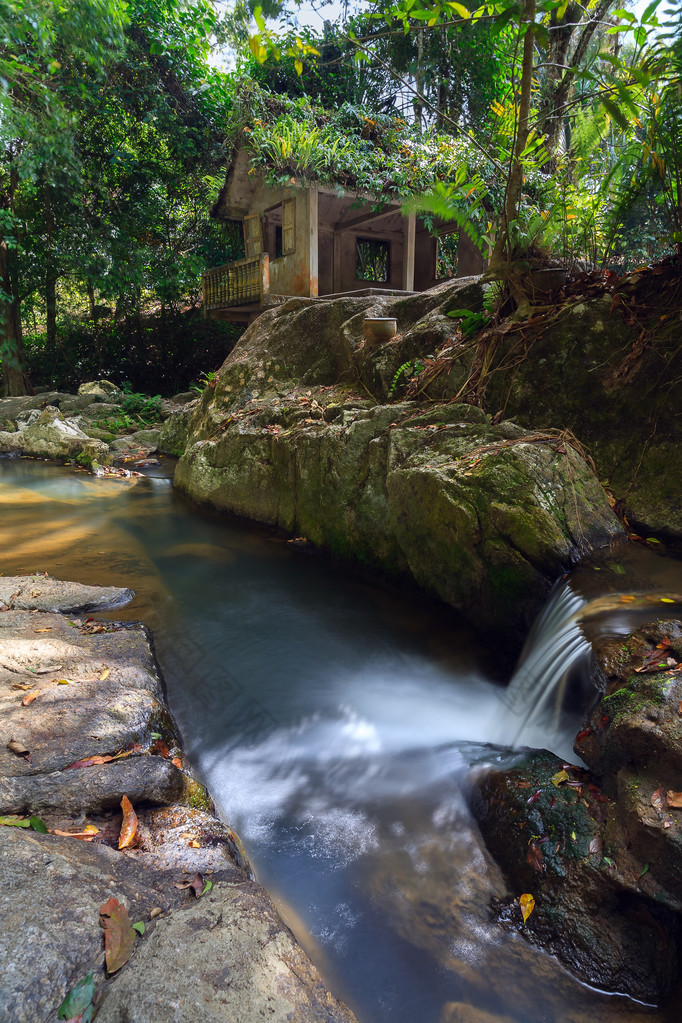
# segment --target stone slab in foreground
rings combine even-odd
[[[39,813],[51,833],[0,825],[0,1023],[54,1022],[63,997],[92,969],[99,1007],[97,1019],[108,1023],[204,1023],[296,1022],[354,1023],[354,1014],[330,994],[318,972],[279,917],[266,891],[254,881],[238,836],[214,816],[208,795],[187,771],[172,719],[164,702],[162,681],[144,627],[119,623],[90,623],[41,610],[101,606],[121,591],[46,580],[42,577],[0,579],[0,758],[0,815]],[[109,979],[105,976],[99,910],[112,896],[127,908],[131,921],[146,924],[129,961]],[[138,816],[137,843],[131,848],[119,851],[122,795],[129,797]],[[198,874],[213,884],[199,899],[185,886]],[[79,768],[74,763],[94,756],[118,759]],[[94,828],[86,842],[72,836]],[[27,752],[7,749],[12,740]],[[25,706],[22,700],[36,692],[40,694]]]

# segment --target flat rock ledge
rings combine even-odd
[[[299,1023],[353,1023],[355,1016],[327,990],[317,970],[282,921],[266,891],[255,881],[237,835],[216,817],[209,795],[187,770],[145,627],[65,616],[119,605],[133,597],[129,590],[86,586],[36,576],[0,579],[0,815],[39,816],[49,833],[9,824],[0,827],[0,1023],[54,1022],[65,995],[93,970],[98,1023],[253,1023],[295,1020]],[[100,908],[112,896],[126,907],[132,923],[143,922],[130,960],[111,976],[105,974],[103,931],[99,925]],[[138,817],[137,838],[132,847],[118,850],[124,794],[131,800]],[[199,874],[213,885],[198,897],[186,886]],[[89,841],[71,837],[96,827]],[[105,761],[74,766],[95,757]]]

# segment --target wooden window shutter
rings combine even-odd
[[[246,258],[253,258],[261,254],[263,250],[263,236],[261,218],[259,214],[248,215],[244,219],[244,236],[245,254]]]
[[[295,251],[295,210],[296,202],[295,198],[282,200],[282,254],[285,255]]]

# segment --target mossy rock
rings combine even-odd
[[[626,887],[621,882],[615,860],[621,848],[608,846],[606,824],[612,807],[584,770],[566,765],[550,753],[540,751],[529,754],[508,771],[493,771],[478,778],[473,789],[472,804],[488,848],[502,868],[510,887],[510,897],[494,902],[493,911],[502,925],[523,935],[527,940],[556,955],[575,975],[595,986],[659,1004],[669,998],[679,974],[677,943],[680,928],[678,916],[632,884]],[[524,892],[535,898],[535,908],[524,924],[518,900]]]

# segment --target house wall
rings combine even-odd
[[[436,259],[437,245],[436,238],[432,237],[425,231],[418,231],[416,236],[415,249],[415,273],[414,284],[415,290],[425,290],[440,282],[435,276],[436,270]],[[487,269],[487,262],[480,251],[464,231],[460,229],[458,241],[457,278],[479,275]]]

